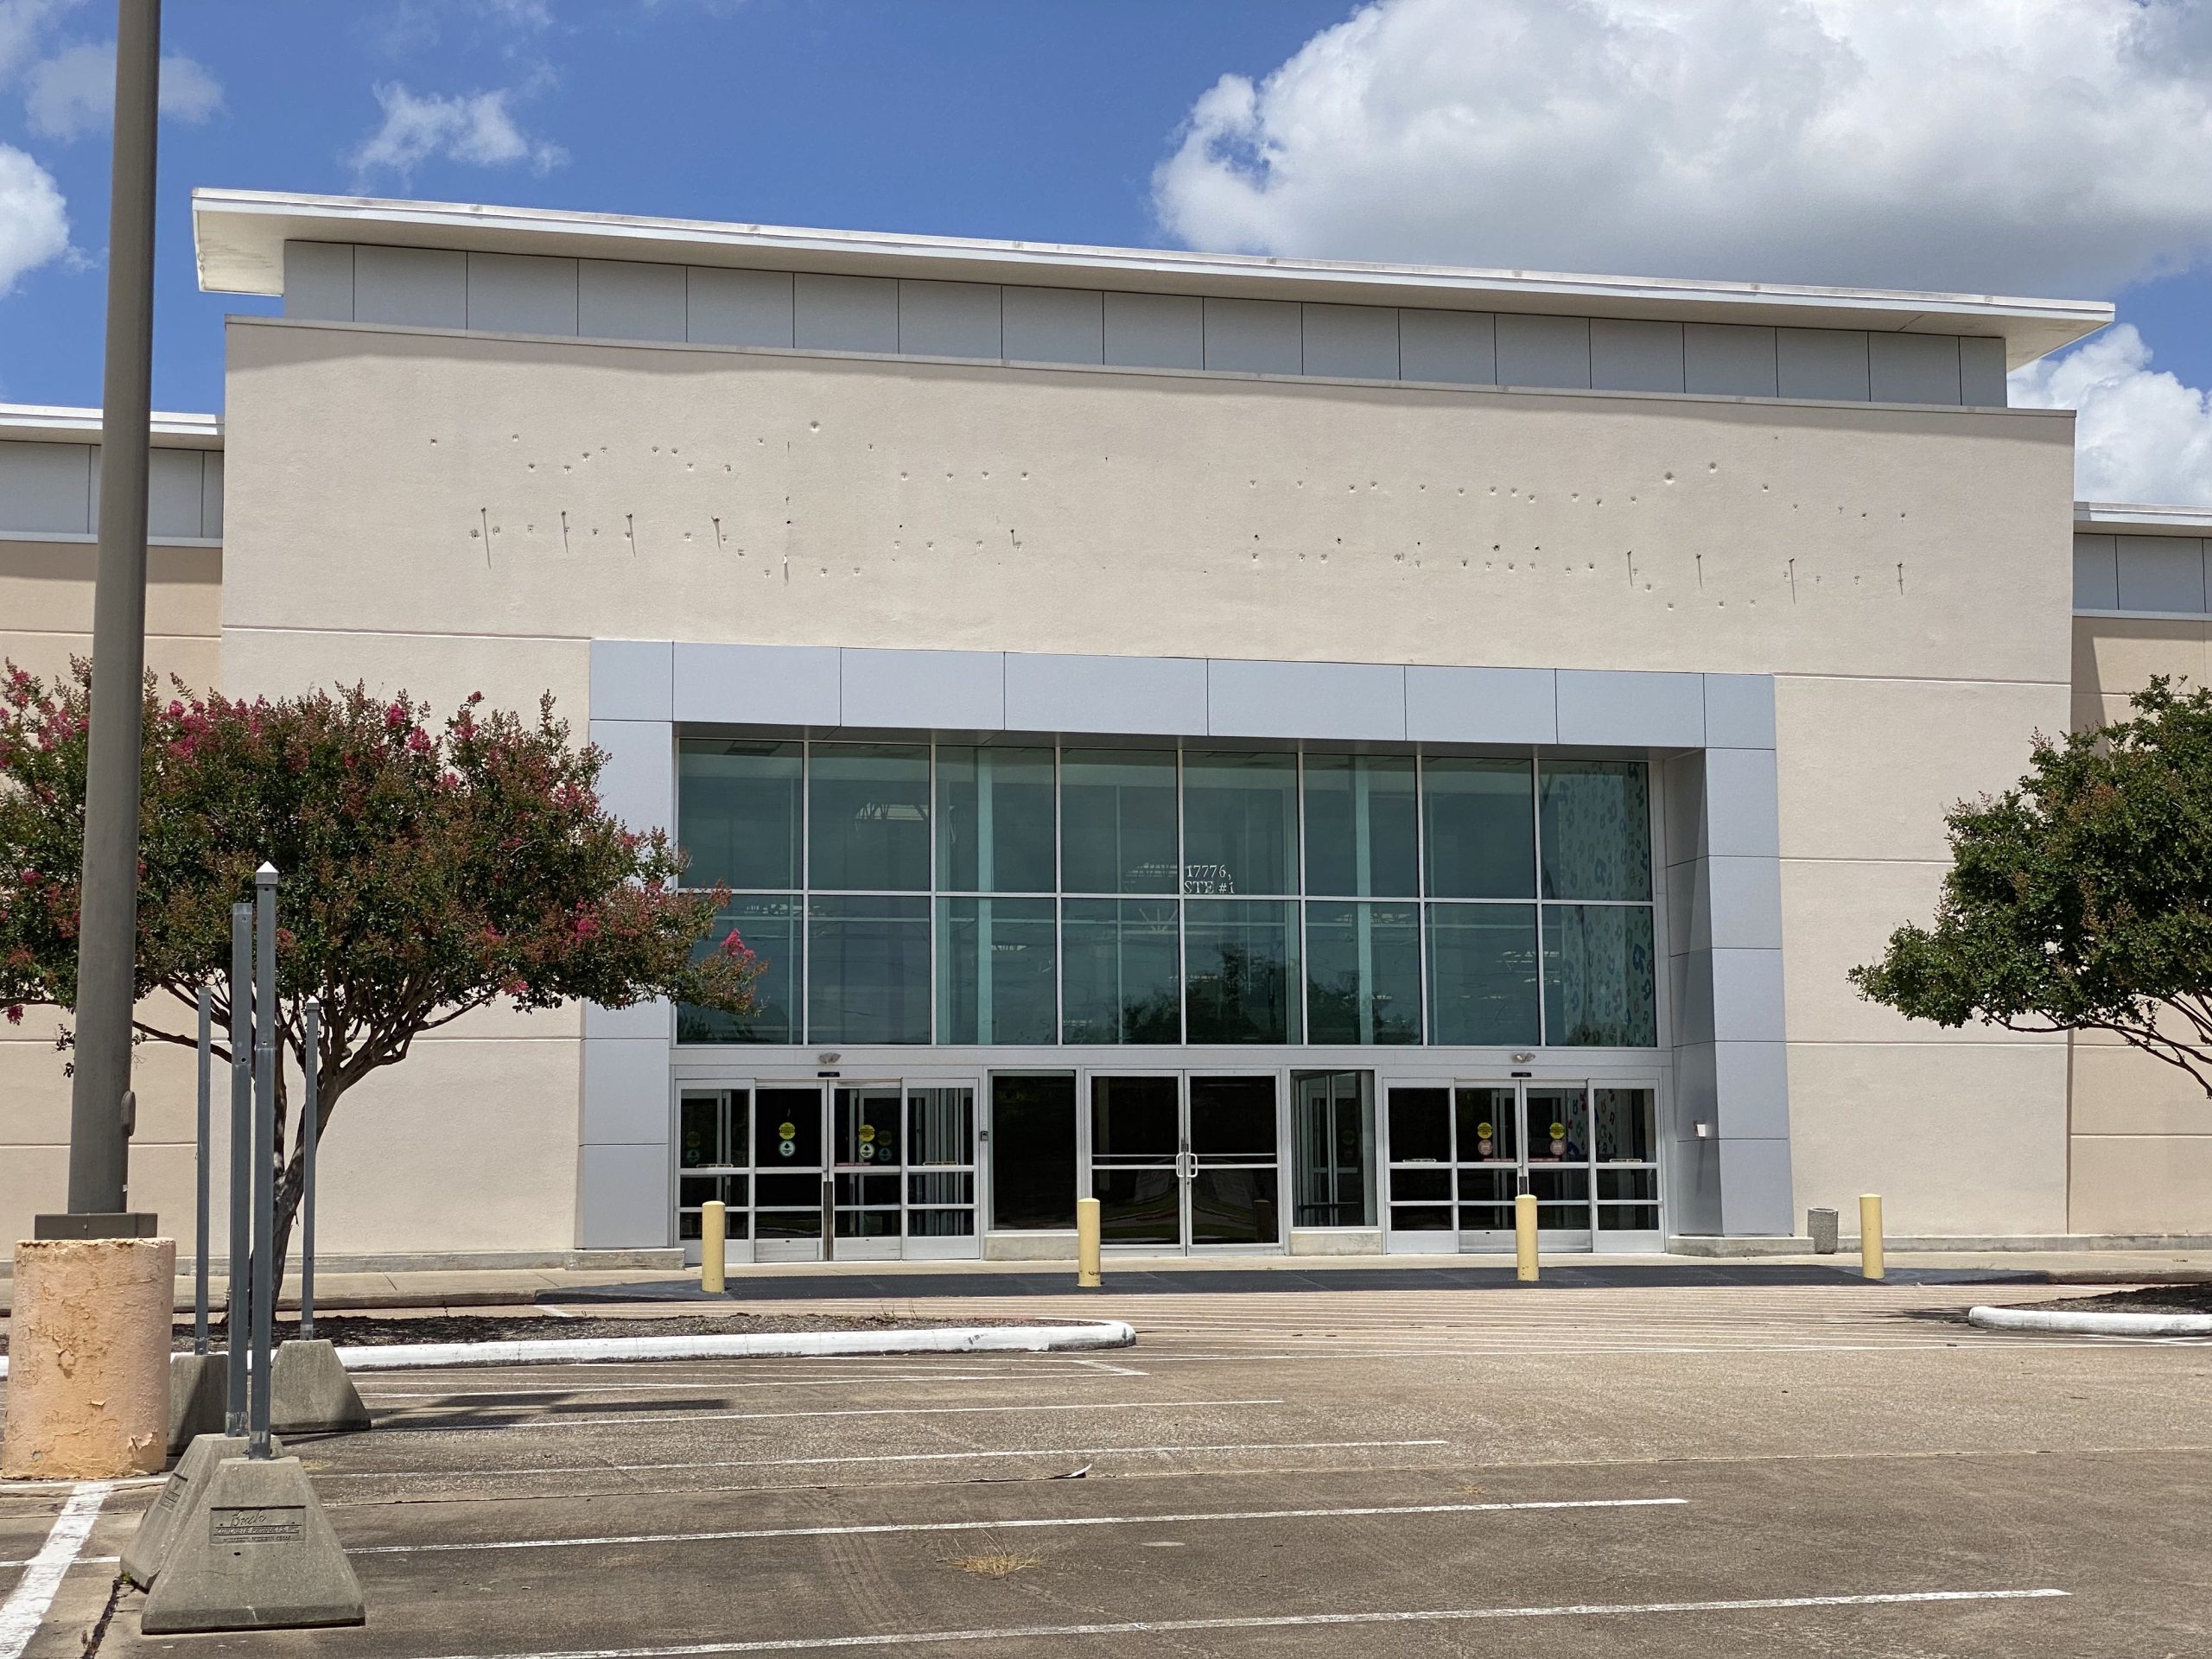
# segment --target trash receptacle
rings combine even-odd
[[[1839,1211],[1829,1208],[1813,1208],[1808,1211],[1808,1228],[1813,1251],[1818,1254],[1834,1254],[1839,1247]]]

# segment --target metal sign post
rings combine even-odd
[[[232,942],[230,987],[231,1108],[230,1237],[226,1274],[227,1390],[225,1433],[240,1438],[246,1433],[248,1377],[251,1178],[253,1170],[251,1096],[252,905],[240,901],[232,907]]]
[[[279,1027],[276,988],[276,871],[265,862],[256,873],[253,1075],[252,1197],[253,1206],[252,1333],[248,1419],[249,1458],[266,1460],[270,1456],[271,1337],[276,1287],[274,1282],[274,1200],[276,1056]]]
[[[303,1172],[302,1194],[302,1274],[300,1333],[302,1339],[314,1339],[314,1319],[316,1178],[316,1155],[319,1135],[319,1074],[320,1001],[311,995],[305,1001],[303,1014],[304,1083],[302,1127]]]
[[[196,1128],[196,1224],[194,1257],[194,1355],[204,1356],[209,1352],[209,1250],[210,1245],[213,990],[204,984],[198,991]]]

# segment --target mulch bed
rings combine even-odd
[[[2154,1286],[2033,1305],[2044,1311],[2117,1311],[2151,1313],[2182,1313],[2212,1314],[2212,1284],[2183,1284]]]
[[[491,1340],[903,1330],[1020,1323],[1024,1321],[849,1314],[827,1315],[781,1313],[571,1318],[516,1313],[428,1313],[413,1318],[349,1314],[318,1315],[315,1336],[344,1345],[381,1344],[415,1344]],[[178,1351],[189,1351],[194,1343],[189,1317],[177,1325],[174,1347]],[[274,1339],[280,1341],[299,1334],[296,1319],[274,1321]],[[224,1340],[221,1323],[211,1325],[211,1344],[219,1347]],[[7,1352],[7,1332],[0,1324],[0,1355]]]

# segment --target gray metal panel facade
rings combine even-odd
[[[1558,741],[1558,709],[1555,675],[1553,670],[1414,665],[1406,669],[1406,737],[1414,741],[1531,744]]]
[[[2115,537],[2119,609],[2199,614],[2206,611],[2206,589],[2202,542],[2194,537],[2126,535]]]
[[[574,336],[578,331],[579,276],[576,259],[543,256],[472,252],[467,257],[467,327],[488,331]]]
[[[1122,366],[1199,369],[1205,367],[1205,327],[1203,302],[1198,297],[1109,292],[1103,296],[1103,362]]]
[[[1870,396],[1868,334],[1860,331],[1786,328],[1777,330],[1778,391],[1783,397],[1866,402]]]
[[[673,692],[675,721],[706,723],[759,723],[806,726],[841,724],[842,718],[840,652],[836,647],[677,643],[674,648]]]
[[[1399,356],[1401,378],[1408,381],[1472,385],[1497,385],[1497,320],[1493,315],[1402,308],[1399,314]]]
[[[1149,734],[1203,736],[1208,733],[1208,665],[1204,658],[1149,658],[1009,652],[1005,657],[1006,715],[1009,729],[1039,733]]]
[[[207,538],[219,538],[223,535],[224,504],[224,456],[221,451],[204,452],[202,478],[201,534]]]
[[[92,445],[0,440],[0,529],[20,533],[88,534],[92,531]]]
[[[1704,676],[1705,743],[1712,747],[1774,749],[1777,739],[1773,677],[1762,674],[1708,674]]]
[[[2077,533],[2074,538],[2074,604],[2075,610],[2115,610],[2120,606],[2115,542],[2119,537],[2110,534]]]
[[[1208,734],[1212,736],[1343,741],[1403,741],[1406,734],[1405,669],[1395,665],[1211,659],[1208,664]]]
[[[677,342],[687,339],[685,268],[664,264],[585,259],[579,262],[578,332],[586,338]]]
[[[1873,401],[1957,405],[1961,400],[1961,363],[1958,340],[1955,336],[1879,333],[1870,335],[1870,384]]]
[[[1753,397],[1778,396],[1777,330],[1770,327],[1688,322],[1684,327],[1686,389],[1690,393]]]
[[[1679,393],[1685,390],[1684,344],[1681,325],[1676,322],[1595,319],[1590,324],[1591,384],[1596,388]]]
[[[288,317],[329,321],[355,320],[354,283],[355,247],[352,245],[294,241],[284,244],[283,315]]]
[[[1291,302],[1206,297],[1203,303],[1204,366],[1209,369],[1290,375],[1304,372],[1301,307]]]
[[[801,274],[793,276],[793,343],[797,348],[891,354],[899,352],[899,283],[893,278]]]
[[[1583,389],[1591,387],[1591,333],[1589,319],[1502,314],[1496,317],[1497,371],[1499,385],[1529,387]]]
[[[670,721],[674,719],[673,647],[671,642],[619,639],[594,639],[588,651],[589,706],[593,719]]]
[[[686,269],[687,340],[697,343],[789,348],[794,344],[793,278],[788,273],[746,271],[691,267]]]
[[[1658,747],[1701,747],[1705,743],[1703,677],[1696,674],[1616,671],[1564,670],[1557,671],[1558,741],[1563,744],[1646,746]]]
[[[1962,336],[1957,340],[1960,359],[1962,404],[1976,407],[2006,407],[2009,402],[2005,342],[2000,338]]]
[[[906,354],[995,359],[1003,357],[1001,289],[998,285],[901,279],[898,283],[899,350]]]
[[[1046,289],[1008,285],[1001,288],[1002,352],[1006,359],[1016,361],[1095,365],[1103,363],[1103,294],[1095,290]]]
[[[1006,709],[1004,656],[1000,652],[841,649],[842,721],[846,726],[989,732],[1004,730]]]
[[[1399,313],[1391,308],[1309,303],[1302,307],[1303,373],[1346,378],[1397,379],[1400,374]]]
[[[355,251],[354,320],[362,322],[454,328],[467,327],[467,257],[461,252],[443,250],[386,247],[361,245]]]
[[[203,537],[204,451],[156,448],[149,452],[148,482],[148,536],[152,540]]]

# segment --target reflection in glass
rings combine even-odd
[[[1534,906],[1433,904],[1427,907],[1430,989],[1430,1041],[1440,1044],[1500,1046],[1535,1044],[1539,1028],[1535,912]]]
[[[868,1165],[897,1166],[900,1160],[901,1097],[897,1087],[836,1088],[833,1096],[832,1160],[842,1168]],[[897,1203],[895,1183],[890,1202]]]
[[[938,899],[938,1042],[964,1044],[1050,1044],[1057,1028],[1054,906],[1050,898],[953,898]]]
[[[1187,1041],[1192,1043],[1285,1043],[1300,1040],[1296,906],[1288,902],[1192,899],[1187,905],[1185,919]]]
[[[788,889],[799,887],[802,748],[801,744],[686,737],[679,743],[678,841],[690,860],[683,881],[692,888]]]
[[[1460,1163],[1515,1162],[1516,1158],[1516,1095],[1513,1088],[1494,1087],[1463,1087],[1455,1090],[1457,1155]]]
[[[937,751],[938,888],[950,892],[1051,893],[1055,886],[1053,755],[1050,748],[939,746]]]
[[[1224,895],[1294,893],[1297,890],[1297,760],[1287,753],[1189,751],[1183,759],[1183,889],[1186,893]]]
[[[686,1093],[682,1097],[679,1114],[679,1166],[684,1168],[721,1166],[726,1163],[723,1139],[723,1096],[719,1094]]]
[[[1652,1091],[1647,1090],[1601,1087],[1592,1089],[1596,1157],[1599,1162],[1652,1162],[1656,1158]]]
[[[1177,1077],[1096,1075],[1091,1078],[1091,1129],[1093,1161],[1153,1163],[1173,1162],[1181,1147],[1179,1120],[1180,1083]]]
[[[1167,893],[1175,891],[1178,861],[1176,755],[1164,751],[1071,750],[1062,754],[1062,891],[1082,893]]]
[[[1540,787],[1543,892],[1545,899],[1643,900],[1651,898],[1649,816],[1645,766],[1642,762],[1547,760],[1541,764]]]
[[[929,752],[925,746],[817,744],[812,748],[809,784],[809,887],[813,889],[911,891],[926,889],[930,880]]]
[[[792,1199],[790,1181],[779,1173],[780,1186],[772,1187],[766,1178],[772,1172],[819,1170],[822,1153],[822,1110],[819,1088],[762,1088],[757,1091],[757,1109],[754,1116],[753,1163],[763,1175],[761,1203],[771,1203],[771,1191],[783,1194],[772,1202],[819,1203],[818,1194]]]
[[[1373,1073],[1366,1071],[1294,1072],[1293,1139],[1295,1159],[1295,1205],[1294,1224],[1301,1227],[1357,1227],[1375,1225],[1375,1198],[1370,1174],[1374,1153]]]
[[[1069,1043],[1174,1043],[1181,1040],[1179,953],[1176,900],[1068,899],[1063,902],[1062,1041]]]
[[[1306,908],[1306,992],[1309,1042],[1338,1044],[1414,1044],[1421,1040],[1419,908],[1415,904],[1370,904],[1345,901],[1309,901]]]
[[[1547,905],[1544,908],[1544,1006],[1546,1040],[1553,1046],[1652,1046],[1656,1045],[1656,974],[1651,911],[1645,906]]]
[[[1448,1091],[1440,1087],[1401,1087],[1389,1090],[1388,1102],[1390,1157],[1393,1163],[1445,1163],[1452,1160],[1452,1129]],[[1394,1181],[1393,1198],[1402,1196]]]
[[[1190,1147],[1200,1162],[1274,1162],[1277,1155],[1278,1082],[1273,1075],[1249,1076],[1194,1076],[1190,1078]]]
[[[1279,1206],[1279,1169],[1271,1162],[1265,1166],[1211,1166],[1201,1164],[1195,1171],[1190,1185],[1190,1243],[1194,1245],[1274,1244],[1281,1241]]]
[[[995,1229],[1014,1230],[1073,1229],[1076,1218],[1077,1166],[1076,1078],[1072,1071],[1037,1074],[995,1073],[990,1080],[992,1225]]]
[[[809,900],[808,938],[811,963],[808,995],[809,1039],[817,1043],[921,1044],[930,1041],[930,980],[928,899],[919,896],[816,897]]]
[[[753,988],[754,1007],[742,1016],[680,1004],[677,1009],[677,1041],[685,1044],[741,1043],[795,1043],[801,1040],[798,1008],[802,963],[800,902],[796,895],[784,894],[735,895],[693,952],[701,958],[726,945],[732,935],[765,964]]]
[[[1535,829],[1531,795],[1531,764],[1528,760],[1503,758],[1429,757],[1422,766],[1427,892],[1432,898],[1529,898],[1535,895]]]
[[[1306,892],[1319,895],[1413,897],[1419,892],[1414,766],[1411,756],[1308,754],[1305,760]]]
[[[906,1159],[910,1166],[963,1166],[974,1162],[974,1093],[966,1086],[912,1086],[906,1090],[910,1128]],[[941,1198],[925,1199],[916,1198],[915,1202],[950,1202],[955,1200]]]

